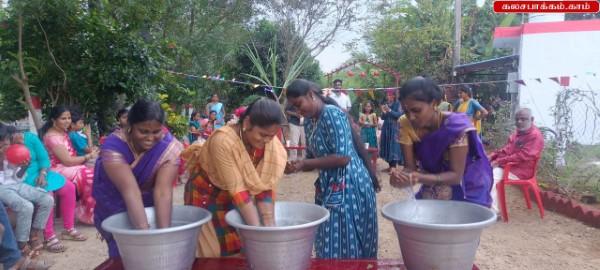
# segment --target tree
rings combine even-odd
[[[253,25],[249,31],[251,37],[244,46],[242,50],[238,52],[238,69],[232,72],[237,75],[248,74],[250,78],[255,79],[258,83],[285,88],[293,80],[299,77],[311,80],[318,81],[321,75],[321,71],[318,62],[309,53],[306,44],[300,58],[296,58],[293,66],[286,72],[284,64],[287,60],[287,53],[281,49],[284,45],[284,40],[279,38],[280,26],[275,22],[264,20],[260,20]],[[277,93],[281,97],[283,93],[278,91],[282,89],[276,88]]]
[[[343,30],[348,28],[351,22],[357,18],[358,1],[354,0],[267,0],[263,2],[263,11],[279,25],[279,36],[283,43],[282,51],[287,55],[283,66],[284,74],[288,74],[296,59],[307,51],[309,55],[314,57],[321,53],[325,48],[331,44],[338,31]]]
[[[418,75],[429,75],[440,81],[449,81],[452,77],[452,70],[453,18],[453,1],[449,0],[419,0],[415,1],[403,0],[393,5],[377,2],[372,5],[383,15],[372,25],[366,35],[371,52],[382,62],[398,70],[407,78]],[[503,14],[493,13],[490,1],[480,8],[476,7],[475,1],[463,1],[463,22],[461,59],[465,62],[483,60],[506,53],[501,50],[492,50],[491,45],[493,29],[507,16]],[[509,23],[514,21],[514,15],[508,15],[512,18]]]

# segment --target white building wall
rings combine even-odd
[[[600,102],[600,31],[581,31],[579,32],[568,32],[529,34],[523,34],[521,41],[519,77],[526,81],[526,86],[520,85],[520,107],[531,107],[537,125],[549,127],[555,129],[552,108],[555,104],[558,91],[566,91],[570,88],[576,88],[596,93],[598,99],[596,103]],[[586,111],[584,103],[578,102],[573,108],[574,140],[584,144],[600,143],[600,121],[595,121],[590,111]],[[570,85],[566,87],[561,86],[548,77],[570,76]],[[530,79],[541,78],[541,83]]]

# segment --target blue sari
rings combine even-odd
[[[217,120],[215,123],[214,129],[217,129],[223,126],[224,124],[224,115],[223,104],[220,102],[215,102],[217,103],[212,103],[209,107],[209,113],[213,111],[217,112],[216,116],[216,120]]]
[[[305,129],[307,136],[308,158],[318,158],[335,154],[350,157],[350,162],[344,167],[320,170],[318,178],[315,183],[315,203],[324,207],[330,211],[330,218],[324,223],[319,226],[315,242],[316,255],[320,258],[377,258],[378,237],[377,214],[375,191],[366,166],[355,149],[352,137],[350,123],[345,113],[338,107],[331,105],[325,105],[316,123],[312,121],[305,121]]]
[[[381,117],[384,121],[382,128],[380,142],[380,157],[386,161],[390,166],[394,166],[398,164],[402,164],[404,159],[401,150],[400,145],[398,142],[398,132],[399,128],[398,119],[404,114],[398,101],[394,101],[390,106],[391,111],[387,113],[383,113]]]

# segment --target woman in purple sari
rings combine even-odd
[[[172,182],[177,176],[177,171],[182,145],[167,131],[163,127],[165,119],[165,114],[158,103],[141,100],[133,105],[128,115],[128,128],[124,130],[118,130],[113,133],[105,140],[95,167],[94,183],[92,195],[97,201],[95,210],[94,223],[103,238],[107,241],[110,258],[120,257],[116,243],[111,234],[101,229],[101,224],[103,220],[114,214],[127,211],[131,222],[136,229],[149,229],[150,227],[144,208],[155,206],[158,228],[170,227],[172,204]]]
[[[492,187],[492,169],[476,130],[468,116],[462,113],[443,113],[437,109],[442,97],[442,91],[430,78],[416,77],[404,83],[400,91],[400,100],[406,114],[400,120],[400,142],[405,159],[405,166],[403,170],[393,170],[390,181],[393,186],[400,187],[410,186],[419,183],[423,184],[416,198],[466,201],[488,207],[491,203],[490,191]]]

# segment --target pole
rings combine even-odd
[[[461,38],[461,27],[462,11],[461,9],[462,5],[462,1],[460,0],[455,0],[454,14],[455,18],[455,30],[454,41],[453,64],[453,76],[456,76],[456,72],[455,70],[458,65],[460,65]]]

